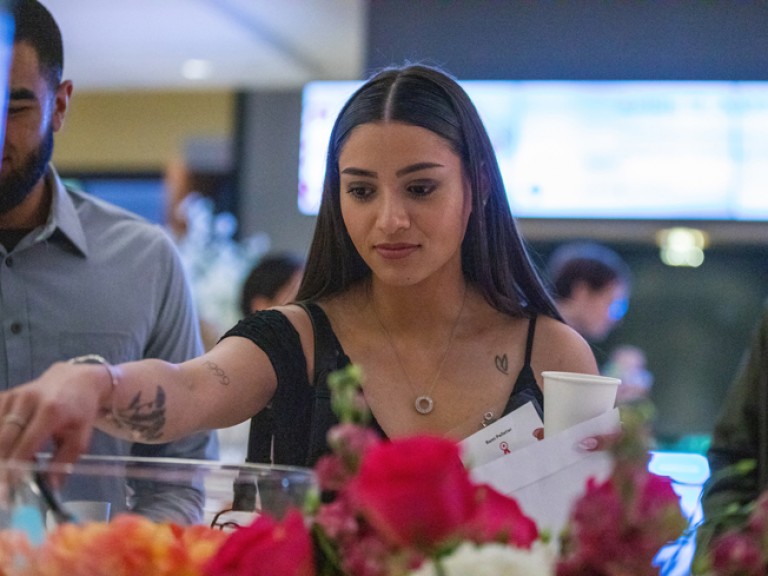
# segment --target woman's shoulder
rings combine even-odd
[[[312,322],[309,314],[308,307],[313,303],[305,302],[300,303],[293,303],[274,307],[269,309],[283,315],[293,326],[296,331],[302,336],[312,332]]]
[[[565,323],[561,321],[546,315],[538,315],[536,325],[536,332],[533,349],[532,363],[538,367],[537,371],[550,370],[589,373],[598,373],[598,367],[590,345],[578,332]]]

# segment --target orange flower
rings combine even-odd
[[[223,530],[213,529],[206,526],[198,525],[183,528],[175,525],[173,528],[181,533],[176,536],[180,539],[182,546],[187,552],[190,561],[198,570],[212,558],[227,538],[229,534]]]
[[[214,554],[227,535],[223,532],[202,526],[182,527],[168,523],[155,523],[141,516],[130,514],[122,514],[109,523],[87,523],[79,525],[69,524],[57,528],[40,547],[31,562],[24,576],[132,576],[138,574],[145,576],[200,576],[203,564]]]
[[[32,552],[32,546],[26,534],[22,532],[13,530],[4,530],[0,532],[0,576],[6,576],[11,573],[11,569],[15,566],[18,561],[29,557]]]

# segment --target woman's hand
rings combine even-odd
[[[74,462],[88,447],[94,425],[99,415],[101,406],[107,403],[112,390],[108,372],[103,365],[73,365],[65,363],[56,363],[35,380],[0,394],[0,459],[32,460],[48,440],[53,442],[53,462]]]
[[[601,434],[584,438],[577,445],[579,449],[589,452],[612,450],[623,434],[621,431],[611,433],[605,434]]]
[[[581,450],[589,452],[607,450],[613,446],[620,436],[620,431],[612,434],[606,434],[587,437],[577,443],[577,448]],[[544,437],[544,428],[535,428],[532,434],[538,440],[542,440]]]

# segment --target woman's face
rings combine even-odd
[[[354,245],[375,276],[388,283],[401,286],[416,284],[442,271],[461,271],[461,247],[471,209],[471,190],[462,168],[461,160],[446,141],[427,129],[397,122],[362,124],[352,131],[339,156],[341,210],[346,228]]]

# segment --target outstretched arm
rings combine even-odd
[[[198,431],[233,425],[255,414],[268,403],[276,387],[275,373],[265,353],[249,341],[236,336],[224,340],[203,356],[178,365],[154,359],[127,363],[111,367],[115,380],[103,365],[56,363],[38,378],[24,385],[0,394],[0,459],[31,459],[46,441],[54,440],[54,461],[74,461],[87,446],[94,426],[120,438],[147,443],[168,442]]]

